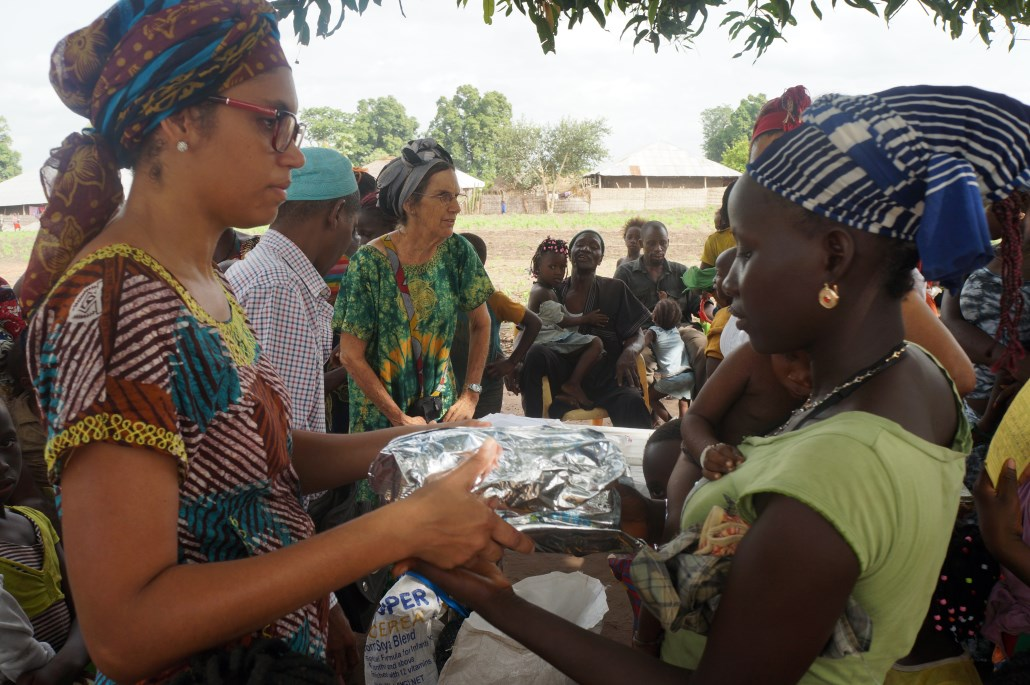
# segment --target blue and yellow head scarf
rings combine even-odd
[[[22,300],[29,313],[66,269],[78,250],[104,228],[124,199],[118,169],[126,167],[149,134],[168,116],[268,70],[289,66],[281,48],[274,10],[263,0],[120,0],[90,25],[63,38],[52,53],[50,80],[60,98],[70,109],[89,119],[91,128],[68,136],[40,171],[49,201],[23,283]]]

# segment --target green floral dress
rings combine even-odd
[[[335,305],[334,328],[367,342],[365,359],[401,410],[408,411],[419,396],[417,373],[411,346],[411,330],[400,292],[386,256],[374,247],[364,246],[353,256]],[[471,311],[487,300],[493,291],[493,286],[471,244],[461,236],[453,235],[440,246],[427,263],[403,267],[415,311],[414,330],[422,345],[426,394],[441,396],[445,413],[455,400],[454,379],[449,359],[458,311]],[[350,404],[350,433],[390,427],[389,421],[351,378],[349,382]]]

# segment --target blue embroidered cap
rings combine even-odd
[[[805,123],[773,143],[748,169],[749,175],[764,187],[817,214],[861,230],[917,242],[925,278],[955,288],[964,276],[994,258],[983,203],[1003,199],[1018,188],[1030,185],[1030,108],[1007,96],[968,87],[913,86],[897,88],[866,96],[829,95],[818,98],[805,113]]]

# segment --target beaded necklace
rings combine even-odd
[[[862,384],[897,363],[906,352],[908,344],[903,341],[897,345],[882,359],[856,373],[852,378],[838,385],[832,390],[817,401],[811,394],[802,405],[793,411],[787,421],[768,435],[773,436],[781,434],[797,417],[804,415],[803,421],[812,418],[826,409],[841,401],[857,389]]]

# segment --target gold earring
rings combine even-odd
[[[826,309],[834,309],[839,303],[840,298],[837,285],[835,284],[831,285],[825,282],[823,287],[819,292],[819,304]]]

